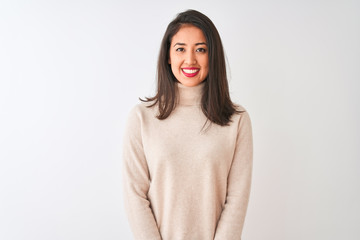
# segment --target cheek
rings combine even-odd
[[[175,62],[175,65],[173,61],[171,65],[171,69],[172,73],[176,76],[177,75],[179,71],[177,66]]]
[[[203,62],[204,70],[204,74],[207,75],[209,70],[208,59],[209,58],[205,58]]]
[[[178,60],[180,59],[174,58],[173,57],[172,63],[171,65],[173,70],[175,71],[179,71],[180,68],[182,64],[181,65],[181,61]]]
[[[207,55],[205,62],[206,60],[206,62],[207,67],[209,63],[209,59]]]
[[[208,64],[208,60],[207,59],[203,59],[205,60],[202,62],[202,65],[205,71],[207,72],[208,70],[208,66],[209,68]]]
[[[208,55],[206,55],[201,58],[201,62],[202,66],[207,67],[208,65],[209,60],[208,59]]]

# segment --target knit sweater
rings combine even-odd
[[[176,82],[178,90],[178,104],[168,118],[161,120],[156,118],[158,111],[156,106],[150,108],[145,107],[151,103],[139,103],[132,108],[128,116],[123,141],[123,163],[122,167],[124,202],[127,215],[135,240],[240,240],[242,232],[250,194],[253,159],[253,150],[252,129],[249,114],[242,105],[237,105],[237,109],[245,112],[238,114],[232,114],[230,126],[222,126],[212,123],[206,131],[201,131],[206,119],[201,109],[201,98],[204,86],[203,81],[200,85],[189,87]]]

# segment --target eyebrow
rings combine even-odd
[[[208,45],[204,42],[200,42],[195,44],[196,46],[201,45]],[[175,47],[177,45],[185,46],[187,44],[183,43],[177,43],[172,47]]]

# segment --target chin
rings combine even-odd
[[[196,86],[202,82],[194,81],[196,82],[190,81],[182,81],[181,84],[185,85],[183,86],[191,87]]]
[[[203,73],[201,70],[197,73],[197,75],[191,77],[185,75],[180,69],[179,71],[175,72],[173,72],[173,74],[177,81],[178,82],[185,86],[190,87],[196,86],[200,84],[201,83],[207,79],[205,78],[203,79],[204,74]]]

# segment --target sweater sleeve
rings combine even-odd
[[[140,119],[141,115],[139,109],[135,107],[130,111],[127,121],[123,140],[123,162],[122,166],[124,203],[125,209],[135,240],[161,240],[161,236],[154,216],[151,207],[150,202],[147,196],[150,184],[149,172],[146,159],[143,148],[141,133],[142,128]]]
[[[239,121],[239,125],[238,130],[235,150],[231,167],[228,177],[228,181],[226,201],[217,226],[214,240],[240,240],[245,219],[250,193],[252,173],[253,153],[253,142],[251,121],[248,112],[243,112]]]

